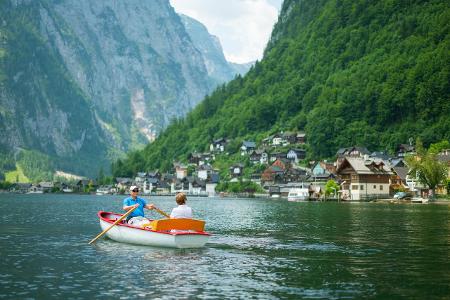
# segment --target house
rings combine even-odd
[[[437,159],[441,162],[447,165],[448,169],[447,179],[450,179],[450,149],[446,149],[442,151],[437,155]],[[446,186],[438,186],[436,192],[442,194],[447,194],[450,192],[446,189],[448,189],[448,185]]]
[[[171,184],[171,193],[174,194],[180,192],[182,192],[188,194],[189,192],[189,187],[190,185],[187,176],[186,177],[180,178],[176,178]]]
[[[243,141],[243,142],[240,149],[241,149],[241,155],[251,154],[249,153],[254,150],[255,150],[256,146],[256,143],[252,141]]]
[[[116,177],[116,186],[119,192],[120,191],[127,191],[132,184],[133,182],[131,178]]]
[[[296,138],[296,143],[299,144],[305,144],[306,142],[306,134],[303,132],[298,132]]]
[[[337,159],[336,164],[336,168],[340,167],[339,166],[343,161],[345,157],[369,157],[370,153],[365,147],[358,147],[354,146],[356,147],[341,148],[337,151],[336,155]]]
[[[230,172],[230,175],[233,177],[238,177],[242,175],[243,173],[244,164],[238,163],[233,165],[229,168]]]
[[[397,152],[396,150],[397,156],[398,157],[404,157],[409,154],[415,154],[415,147],[410,144],[399,144],[397,147]]]
[[[210,174],[206,181],[205,187],[205,191],[208,196],[211,197],[216,195],[216,193],[215,189],[220,180],[220,177],[218,173],[213,172],[213,173]]]
[[[272,135],[271,145],[274,146],[279,146],[285,143],[284,139],[282,134],[277,134],[279,133]]]
[[[265,169],[261,175],[261,182],[264,183],[283,183],[284,181],[284,172],[285,170],[278,166],[271,165]]]
[[[372,152],[369,157],[372,158],[376,158],[381,159],[385,161],[389,161],[391,158],[387,152],[388,151],[374,151],[376,152]]]
[[[187,166],[181,163],[177,162],[176,162],[172,165],[174,165],[176,176],[177,179],[182,179],[188,176],[188,170]]]
[[[220,138],[215,140],[210,144],[210,151],[213,152],[224,152],[225,148],[228,143],[228,140],[224,138]]]
[[[204,152],[206,153],[202,153],[198,165],[201,165],[208,164],[215,159],[215,155],[209,152]]]
[[[204,165],[199,166],[197,170],[198,178],[203,179],[201,180],[206,180],[211,173],[213,172],[213,168],[209,165],[204,164]]]
[[[330,174],[334,174],[336,172],[336,168],[334,165],[334,163],[329,162],[325,160],[326,161],[320,161],[314,164],[312,168],[311,169],[311,173],[315,176],[321,175],[326,173]]]
[[[337,169],[337,174],[342,181],[341,198],[344,200],[364,200],[378,198],[388,198],[389,196],[390,179],[393,174],[389,167],[386,166],[383,161],[379,160],[366,159],[359,157],[352,157],[348,156],[343,158],[342,162]]]
[[[97,185],[95,181],[94,180],[86,179],[81,179],[83,180],[79,180],[76,184],[76,187],[77,191],[82,192],[83,192],[89,189],[89,188],[93,188],[93,189],[97,187]]]
[[[289,183],[300,182],[305,182],[307,181],[309,177],[308,173],[304,170],[299,168],[287,168],[284,173],[284,177],[285,181]]]
[[[286,152],[278,151],[274,151],[276,152],[272,152],[269,156],[269,161],[272,162],[276,161],[278,159],[286,159],[287,155],[287,153]]]
[[[198,178],[199,177],[194,177],[190,176],[192,177],[188,177],[189,185],[189,194],[194,195],[205,195],[206,193],[206,185],[205,181]]]
[[[164,181],[160,181],[157,186],[156,189],[156,194],[161,195],[166,195],[170,193],[171,189],[171,185]]]
[[[370,155],[370,153],[367,148],[363,147],[358,147],[354,146],[356,147],[340,148],[338,151],[336,155],[338,157],[343,157],[347,156],[354,157],[363,157],[366,155]]]
[[[40,182],[39,185],[44,193],[50,193],[54,187],[54,183],[52,182]]]
[[[277,158],[272,164],[272,166],[277,166],[284,170],[291,168],[292,165],[290,160],[289,160],[285,158]]]
[[[410,188],[407,183],[407,179],[409,170],[408,167],[402,166],[398,166],[394,167],[391,167],[392,173],[393,173],[391,177],[391,184],[390,189],[391,187],[391,193],[397,190],[402,189],[410,189]]]
[[[189,153],[188,158],[188,162],[191,164],[199,165],[199,163],[201,160],[201,153],[193,152],[194,153]]]
[[[305,159],[306,155],[306,150],[302,149],[291,149],[287,152],[286,157],[286,158],[296,163],[298,163],[300,159],[301,160]]]
[[[30,183],[16,183],[11,187],[11,191],[13,191],[19,193],[27,193],[32,186],[32,184]]]
[[[150,178],[155,178],[160,179],[161,177],[161,172],[160,174],[159,170],[153,170],[155,171],[151,171],[147,172],[147,177]]]
[[[297,133],[295,132],[285,132],[281,135],[283,136],[283,140],[284,144],[295,144],[297,140]]]
[[[261,157],[261,151],[259,150],[252,150],[249,154],[250,163],[251,161],[253,164],[260,163]]]
[[[148,177],[148,179],[147,177],[141,186],[140,186],[142,190],[143,194],[151,194],[151,193],[156,191],[158,186],[160,182],[158,178],[154,177]]]

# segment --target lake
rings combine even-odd
[[[231,299],[359,299],[363,298],[380,299],[450,299],[450,206],[431,204],[329,203],[294,203],[281,200],[259,199],[187,198],[197,218],[206,220],[206,230],[214,235],[202,249],[172,249],[145,247],[118,243],[103,237],[93,245],[88,245],[89,241],[101,232],[96,213],[100,210],[120,212],[124,196],[58,195],[53,194],[33,195],[0,194],[0,299],[155,299]],[[152,197],[150,203],[169,213],[175,205],[174,197]],[[155,212],[147,212],[149,218],[162,218]]]

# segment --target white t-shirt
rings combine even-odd
[[[173,218],[193,218],[192,208],[191,208],[186,205],[178,205],[178,207],[175,207],[172,211],[170,217]]]

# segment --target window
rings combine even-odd
[[[360,185],[360,190],[364,190],[364,186],[362,185]]]
[[[376,185],[373,185],[373,189],[376,189]]]
[[[352,190],[358,190],[358,185],[352,185]]]
[[[383,187],[384,186],[380,185],[380,190],[383,190]]]

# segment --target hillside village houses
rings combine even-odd
[[[154,170],[138,172],[134,178],[115,178],[115,185],[97,186],[95,181],[86,179],[78,181],[74,187],[64,186],[65,191],[83,192],[95,186],[98,194],[126,193],[131,185],[137,185],[144,194],[172,195],[178,192],[184,192],[190,195],[207,196],[217,195],[216,187],[222,181],[238,182],[243,181],[251,181],[261,186],[270,196],[275,195],[286,196],[291,188],[298,187],[309,188],[311,200],[324,198],[324,187],[329,180],[335,180],[341,189],[335,195],[341,200],[352,200],[359,201],[392,197],[393,193],[398,190],[407,190],[421,194],[427,189],[422,186],[409,174],[409,170],[404,160],[404,156],[415,152],[413,145],[399,144],[396,157],[392,157],[383,151],[371,152],[365,147],[350,147],[337,149],[335,161],[316,161],[305,165],[306,151],[303,147],[307,136],[302,132],[281,132],[264,138],[259,145],[253,140],[244,140],[238,150],[242,160],[230,165],[228,171],[222,170],[225,177],[221,178],[219,170],[213,167],[217,155],[233,155],[226,152],[230,140],[223,138],[216,139],[211,142],[209,152],[200,153],[195,151],[187,156],[187,162],[174,162],[172,172],[163,174],[158,170]],[[56,183],[41,182],[33,185],[16,184],[16,192],[28,192],[41,193],[56,190],[62,190],[61,185]],[[446,150],[439,154],[439,159],[450,166],[450,150]],[[446,187],[441,186],[436,190],[441,193],[446,193]],[[251,171],[253,166],[257,167],[253,173],[244,171],[249,167]]]

